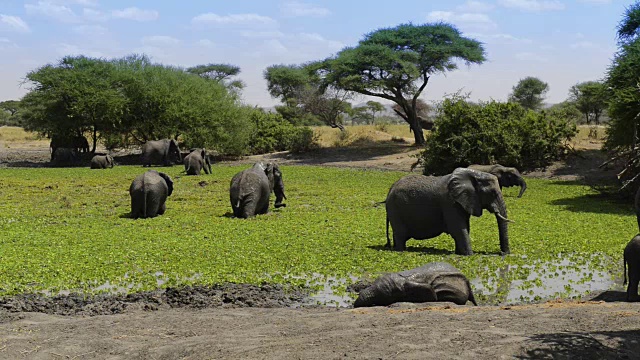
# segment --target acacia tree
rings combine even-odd
[[[599,125],[599,119],[607,105],[607,100],[608,96],[606,86],[604,83],[596,81],[585,82],[579,83],[571,87],[569,92],[570,96],[570,100],[574,102],[579,111],[585,116],[586,122],[588,125],[593,119],[595,125]]]
[[[19,114],[20,108],[20,101],[16,100],[8,100],[6,101],[0,102],[0,119],[0,124],[13,125],[18,125],[21,123]]]
[[[234,94],[237,95],[245,86],[244,82],[238,79],[232,79],[240,73],[240,67],[228,64],[215,64],[211,64],[199,65],[185,69],[186,71],[204,78],[212,80],[222,84]]]
[[[321,74],[326,84],[345,90],[389,100],[399,105],[414,133],[416,144],[423,145],[425,140],[418,118],[416,106],[418,98],[426,87],[432,75],[452,71],[458,68],[458,60],[468,64],[482,64],[486,59],[483,45],[479,41],[462,36],[461,32],[452,25],[444,23],[433,23],[421,25],[402,24],[395,27],[376,30],[368,34],[354,47],[346,47],[335,56],[325,59]]]
[[[419,123],[421,128],[425,130],[431,130],[434,125],[433,121],[428,118],[430,107],[424,100],[418,99],[415,106],[417,117]],[[396,115],[408,122],[408,117],[405,113],[403,109],[396,103],[392,108]],[[414,130],[410,126],[410,131]]]
[[[371,113],[371,117],[372,123],[375,123],[375,114],[384,111],[385,108],[384,105],[378,102],[374,101],[370,100],[372,101],[367,101],[366,105],[366,109]]]
[[[518,103],[526,109],[537,110],[541,108],[547,92],[548,92],[549,88],[548,84],[535,77],[527,77],[522,79],[512,88],[512,92],[509,97],[509,101],[516,102]]]
[[[322,67],[321,63],[313,62],[302,65],[275,65],[267,67],[264,74],[271,97],[279,98],[286,107],[293,110],[285,113],[290,116],[302,116],[309,114],[317,118],[327,125],[345,131],[342,122],[342,115],[350,110],[350,105],[348,101],[352,98],[351,92],[330,86],[324,86],[317,72]]]

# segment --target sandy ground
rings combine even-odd
[[[599,294],[590,302],[571,301],[509,307],[408,304],[362,309],[340,309],[309,307],[291,308],[304,296],[298,293],[290,294],[281,289],[225,286],[218,289],[191,289],[88,301],[81,298],[62,298],[54,301],[35,298],[5,299],[0,301],[0,359],[345,359],[428,359],[435,358],[480,359],[640,359],[640,303],[623,303],[624,294],[616,291]],[[409,171],[418,149],[402,143],[356,149],[326,149],[306,155],[274,154],[243,159],[238,163],[251,163],[265,158],[292,165],[351,166]],[[531,172],[529,176],[588,181],[595,178],[612,180],[613,172],[595,172],[592,167],[605,157],[596,150],[585,148],[581,155],[553,165],[543,171]],[[48,150],[33,148],[25,149],[0,147],[0,166],[47,166]]]

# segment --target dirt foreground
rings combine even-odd
[[[593,302],[581,303],[573,302],[505,307],[473,306],[402,304],[393,306],[361,309],[333,309],[251,308],[231,309],[213,308],[201,310],[174,309],[148,312],[139,310],[124,314],[89,317],[67,317],[34,313],[0,313],[0,357],[4,359],[336,359],[554,359],[637,359],[640,352],[640,313],[638,304]]]

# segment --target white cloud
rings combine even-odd
[[[597,45],[591,42],[587,41],[579,41],[581,42],[574,43],[570,45],[570,48],[573,49],[590,49],[597,48]]]
[[[515,54],[515,58],[521,61],[534,62],[538,62],[545,63],[549,62],[549,59],[541,55],[530,52],[522,52]]]
[[[13,43],[13,42],[6,38],[0,38],[0,50],[5,50],[14,49],[18,48],[17,44]]]
[[[523,11],[534,12],[561,10],[565,8],[564,4],[557,0],[498,0],[498,3],[504,7],[518,9]]]
[[[283,15],[288,16],[298,17],[305,16],[309,16],[320,17],[329,15],[331,12],[326,8],[316,6],[312,4],[295,1],[291,1],[285,3],[280,6],[280,9]]]
[[[501,33],[490,34],[472,33],[466,34],[466,36],[473,38],[478,39],[484,42],[492,44],[528,44],[532,43],[532,39],[523,38],[519,38],[509,34]]]
[[[54,3],[52,4],[67,5],[75,5],[88,6],[93,7],[98,6],[98,0],[50,0],[49,2]]]
[[[300,33],[296,37],[306,43],[313,43],[320,44],[327,49],[338,50],[344,47],[343,43],[338,41],[328,40],[316,33]]]
[[[234,14],[223,16],[213,13],[204,13],[192,18],[191,23],[195,25],[256,25],[254,24],[263,25],[274,25],[278,23],[275,20],[269,17],[252,13],[246,14]]]
[[[39,1],[35,4],[25,4],[25,10],[28,15],[37,15],[54,18],[55,19],[62,22],[75,22],[78,20],[76,14],[68,6],[60,5],[50,1]]]
[[[100,11],[92,9],[84,8],[83,11],[83,16],[85,20],[93,22],[103,22],[108,20],[109,19],[109,15]]]
[[[485,31],[495,29],[497,28],[497,24],[493,21],[492,21],[488,15],[479,13],[458,13],[446,11],[432,11],[427,16],[427,21],[443,21],[452,23],[461,27],[467,30]]]
[[[95,57],[97,58],[104,57],[103,53],[96,51],[81,48],[75,45],[64,43],[54,44],[55,49],[59,56],[78,55],[82,55],[90,57]]]
[[[21,19],[20,17],[0,14],[0,30],[5,30],[19,32],[26,33],[30,32],[30,29],[26,22]]]
[[[473,0],[469,0],[462,5],[460,5],[456,8],[458,11],[472,13],[478,13],[487,12],[493,9],[494,5],[479,1]]]
[[[212,41],[208,39],[201,39],[196,42],[196,45],[206,48],[213,48],[215,45],[216,44]]]
[[[109,30],[107,28],[99,25],[81,25],[77,26],[74,26],[72,29],[75,33],[87,36],[102,35],[106,34]]]
[[[114,10],[111,15],[115,18],[127,19],[137,21],[152,21],[158,19],[159,16],[159,12],[155,10],[148,10],[140,9],[136,7],[131,7],[121,10]]]
[[[245,31],[241,31],[240,34],[241,36],[249,38],[279,38],[284,36],[283,32],[277,31],[252,31],[249,30]]]
[[[162,47],[175,46],[181,43],[180,40],[170,36],[164,36],[159,35],[155,36],[146,36],[142,38],[141,42],[146,46],[155,46]]]

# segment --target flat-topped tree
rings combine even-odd
[[[425,141],[422,129],[419,123],[416,108],[417,101],[432,75],[458,69],[457,61],[461,61],[468,65],[482,63],[486,60],[483,45],[478,41],[463,36],[455,26],[445,23],[432,23],[422,25],[402,24],[392,28],[379,29],[368,34],[354,47],[346,47],[335,56],[324,60],[323,75],[325,82],[335,87],[365,95],[383,98],[392,101],[401,107],[414,133],[416,145],[423,145]]]

